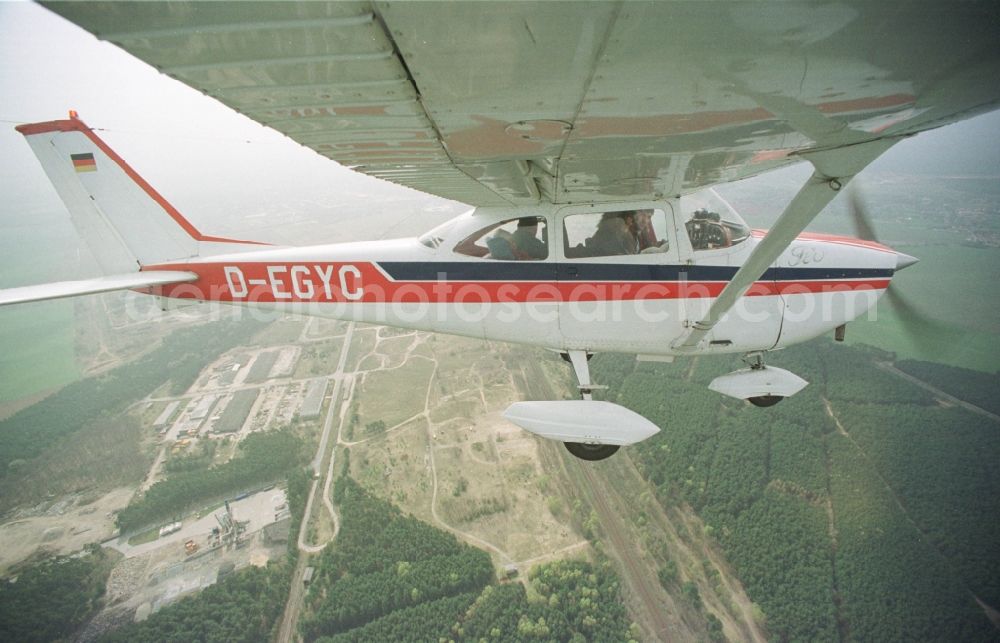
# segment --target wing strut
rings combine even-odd
[[[898,141],[897,137],[802,154],[814,167],[814,172],[786,208],[775,224],[712,304],[704,318],[694,323],[687,334],[680,337],[672,347],[678,350],[694,350],[705,337],[730,309],[763,274],[790,244],[854,176]]]

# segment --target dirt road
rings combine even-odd
[[[888,362],[875,362],[877,367],[890,373],[926,390],[934,395],[938,398],[977,414],[985,417],[995,422],[1000,422],[1000,416],[964,400],[955,397],[928,383],[898,369],[892,364]]]

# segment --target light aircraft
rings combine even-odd
[[[558,351],[572,364],[582,399],[514,403],[504,416],[532,433],[563,442],[576,457],[596,461],[659,431],[651,422],[620,406],[594,399],[587,361],[597,351],[622,351],[650,360],[742,352],[748,367],[713,380],[711,389],[767,407],[804,388],[805,380],[764,362],[765,354],[833,331],[842,339],[845,325],[873,306],[897,272],[916,260],[872,240],[804,233],[805,226],[867,165],[904,137],[993,109],[1000,100],[1000,8],[994,2],[684,3],[607,2],[569,3],[45,3],[47,7],[163,71],[330,158],[371,175],[477,207],[418,238],[286,248],[201,233],[77,117],[19,126],[105,273],[101,278],[0,290],[0,305],[129,288],[171,301],[214,301],[539,346]],[[752,230],[709,186],[804,161],[815,169],[769,232]]]

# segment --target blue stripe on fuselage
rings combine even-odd
[[[378,262],[379,266],[396,281],[430,281],[495,282],[530,281],[671,282],[683,281],[694,282],[718,282],[731,280],[739,268],[734,266],[661,265],[623,264],[557,263],[538,261],[505,261],[483,260],[474,262]],[[794,268],[770,268],[761,276],[760,281],[795,281],[882,278],[891,278],[894,271],[890,269],[853,268],[798,267]]]

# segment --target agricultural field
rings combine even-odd
[[[397,368],[365,372],[358,385],[358,425],[363,430],[373,423],[381,421],[385,426],[390,428],[424,411],[427,398],[429,381],[434,369],[434,363],[424,358],[413,358]]]

